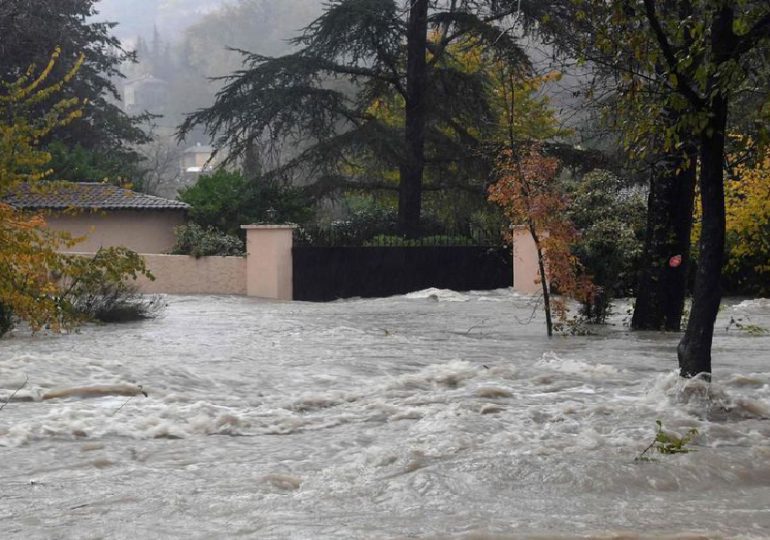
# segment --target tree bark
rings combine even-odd
[[[714,325],[721,300],[720,282],[725,240],[725,213],[723,175],[723,162],[725,138],[724,133],[727,115],[727,101],[719,95],[715,100],[713,111],[715,116],[711,120],[707,134],[702,137],[700,156],[701,170],[699,181],[702,205],[702,228],[699,246],[699,253],[693,300],[688,324],[677,350],[681,377],[691,377],[702,373],[711,374],[711,349]]]
[[[677,352],[681,377],[691,377],[704,373],[710,379],[711,367],[711,350],[714,326],[721,301],[721,290],[720,286],[725,240],[725,210],[723,172],[729,89],[720,87],[720,71],[725,68],[735,52],[738,41],[733,29],[734,7],[731,2],[724,2],[714,17],[711,27],[711,49],[714,68],[707,85],[708,101],[704,111],[707,115],[708,121],[700,137],[700,168],[699,183],[702,205],[702,228],[699,246],[698,265],[691,311],[686,331],[678,346]]]
[[[651,174],[645,246],[638,283],[636,300],[631,325],[633,330],[658,330],[679,331],[687,288],[687,279],[690,255],[690,239],[696,178],[696,156],[691,151],[688,155],[667,155],[654,167]],[[671,258],[677,255],[681,256],[681,263],[677,268],[670,265]]]
[[[424,151],[427,112],[426,107],[427,79],[427,63],[426,59],[429,0],[412,0],[407,25],[407,71],[405,115],[405,142],[406,154],[400,168],[398,222],[400,233],[412,238],[419,235],[422,191],[422,181],[425,162]]]
[[[530,219],[528,226],[531,235],[536,248],[538,260],[538,269],[541,281],[544,305],[544,309],[546,320],[547,336],[550,338],[553,334],[553,327],[549,285],[546,273],[544,255],[539,236],[534,224]]]

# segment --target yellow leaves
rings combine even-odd
[[[63,321],[60,315],[60,308],[56,296],[57,286],[52,276],[62,271],[65,263],[58,249],[73,245],[75,240],[66,233],[55,233],[45,228],[45,219],[40,215],[26,215],[17,211],[8,205],[0,203],[0,304],[12,310],[15,316],[26,321],[34,331],[47,325],[55,329],[61,328]]]
[[[0,103],[21,104],[31,105],[43,102],[62,90],[75,76],[82,66],[84,59],[84,55],[80,54],[73,67],[58,81],[51,84],[47,87],[43,87],[44,83],[48,80],[61,54],[61,50],[58,46],[53,53],[47,65],[38,76],[34,77],[34,65],[29,67],[26,74],[13,83],[1,85],[7,89],[6,95],[0,94]]]
[[[738,166],[735,171],[735,176],[727,180],[725,184],[726,224],[727,233],[730,243],[727,271],[735,271],[748,263],[759,276],[759,282],[770,283],[770,149],[766,149],[761,157],[751,166],[743,164]]]
[[[60,249],[73,246],[78,241],[67,234],[53,232],[47,229],[42,215],[28,215],[0,202],[0,304],[5,312],[10,311],[18,318],[26,321],[34,331],[46,326],[56,330],[74,319],[63,312],[56,276],[66,271],[68,265],[67,258],[59,253]],[[48,80],[61,53],[58,48],[41,74],[35,76],[32,66],[23,77],[12,83],[0,83],[0,105],[4,113],[0,118],[0,197],[21,182],[34,186],[51,173],[46,167],[51,158],[49,153],[38,148],[39,140],[49,134],[57,127],[68,123],[82,115],[77,98],[64,99],[52,105],[46,113],[33,117],[30,111],[51,99],[74,77],[83,60],[83,55],[61,80],[52,83]]]
[[[83,54],[79,57],[74,66],[58,81],[49,84],[49,79],[61,51],[57,49],[53,54],[47,66],[38,76],[34,77],[34,66],[30,67],[25,75],[11,83],[0,82],[0,102],[5,114],[0,120],[0,196],[20,182],[35,183],[47,177],[50,171],[43,169],[51,158],[49,153],[37,148],[40,140],[49,135],[58,127],[68,124],[83,115],[78,98],[63,99],[53,104],[46,113],[32,118],[30,110],[53,98],[75,75],[83,63]]]
[[[751,163],[743,163],[735,167],[724,182],[726,222],[726,260],[724,269],[731,286],[738,288],[733,292],[763,294],[770,294],[770,148],[765,148],[759,156]],[[702,212],[699,195],[695,207],[695,217],[692,235],[692,243],[696,246],[701,234],[700,216]],[[750,145],[750,141],[744,141]]]

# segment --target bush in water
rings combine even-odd
[[[164,306],[158,296],[146,297],[138,293],[135,285],[128,280],[142,275],[154,279],[146,268],[143,258],[133,251],[121,247],[101,248],[93,258],[73,257],[68,274],[62,281],[62,293],[60,301],[63,310],[75,318],[105,322],[122,322],[145,319],[156,316]]]

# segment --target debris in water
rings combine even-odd
[[[299,489],[301,486],[301,479],[292,476],[280,474],[268,474],[261,478],[262,481],[268,483],[277,488],[282,490],[291,491]]]
[[[119,384],[117,385],[100,385],[80,387],[66,388],[51,391],[43,394],[42,400],[56,399],[74,397],[85,398],[89,398],[109,396],[135,396],[141,394],[146,397],[148,396],[141,385]]]

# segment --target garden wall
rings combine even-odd
[[[515,226],[512,232],[513,240],[513,287],[515,291],[524,294],[538,294],[543,290],[539,280],[539,270],[536,246],[527,226]],[[547,232],[542,234],[544,238],[548,236]]]
[[[247,256],[227,257],[213,256],[196,258],[191,256],[140,253],[155,280],[139,277],[136,282],[141,293],[156,294],[202,294],[243,295],[282,300],[293,300],[291,252],[293,226],[251,225],[243,228],[247,230]],[[94,253],[76,253],[83,256],[93,256]]]
[[[144,293],[189,294],[224,294],[243,295],[247,294],[247,257],[204,257],[198,258],[182,255],[142,254],[147,266],[155,278],[154,282],[142,277],[137,281],[140,291]]]
[[[432,287],[466,290],[508,287],[513,280],[515,291],[529,294],[538,292],[537,277],[537,257],[530,238],[524,228],[514,231],[514,250],[476,246],[369,247],[323,247],[293,246],[291,226],[262,226],[243,226],[247,233],[247,257],[195,257],[180,255],[142,254],[155,280],[140,278],[138,282],[140,292],[174,294],[220,294],[245,295],[270,299],[323,301],[354,296],[386,296]]]

